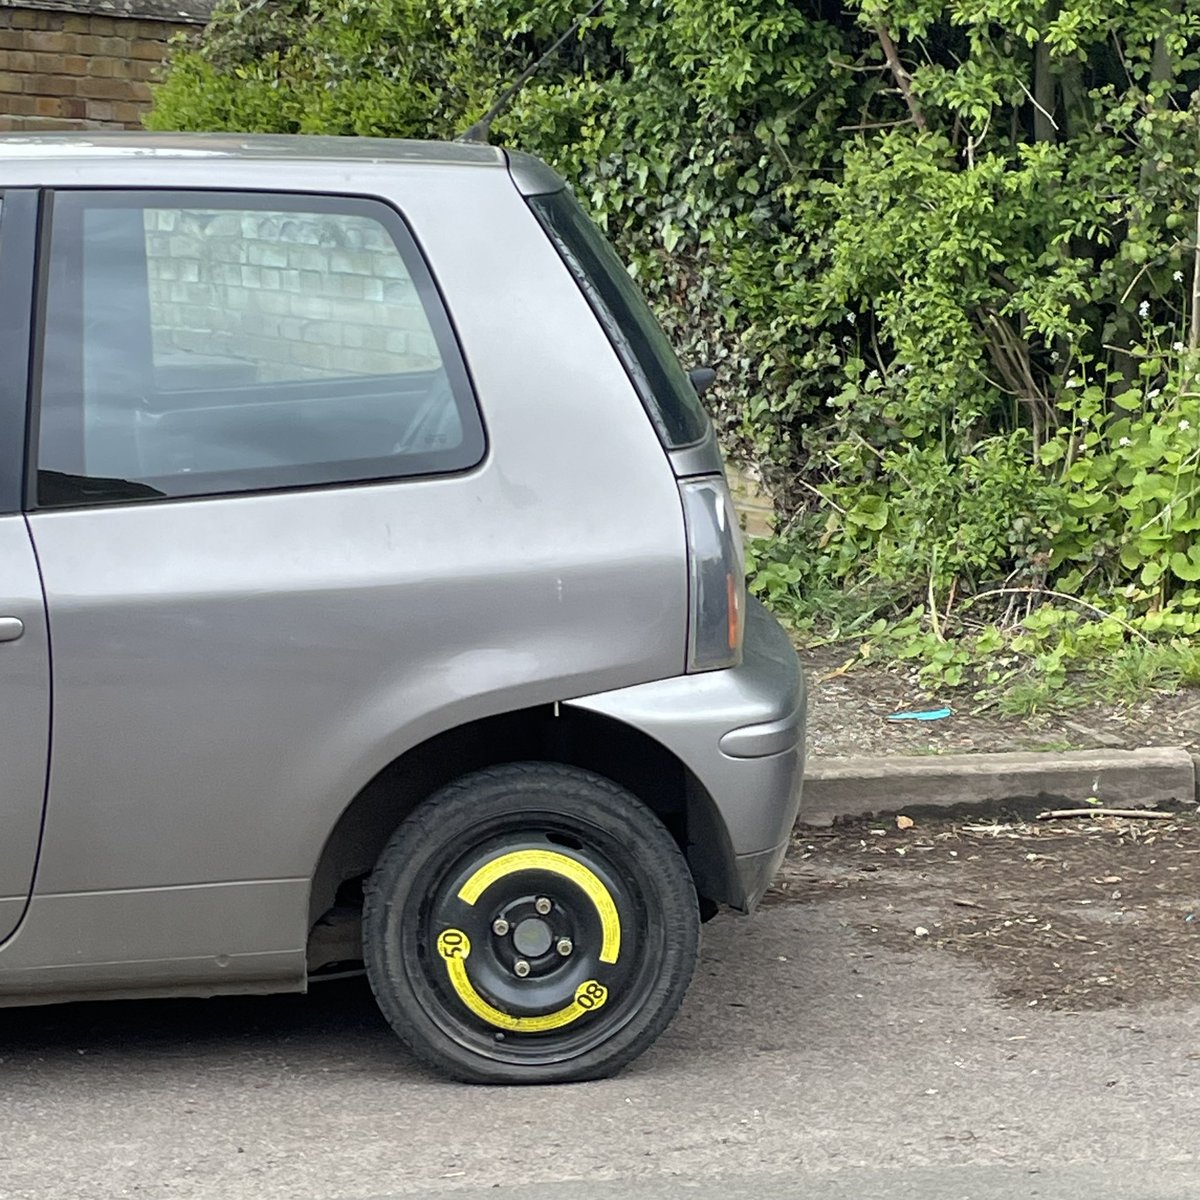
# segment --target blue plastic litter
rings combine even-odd
[[[907,720],[924,721],[930,721],[948,718],[952,715],[952,709],[945,707],[940,709],[894,713],[888,716],[887,721],[903,721]]]

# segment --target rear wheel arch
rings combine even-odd
[[[476,720],[437,734],[400,755],[368,782],[345,808],[326,839],[311,876],[308,927],[310,932],[334,911],[349,919],[362,902],[361,886],[397,827],[424,801],[453,780],[479,769],[517,761],[542,761],[583,768],[613,781],[632,793],[666,826],[686,856],[706,918],[735,892],[732,848],[712,797],[673,753],[642,731],[609,717],[567,707],[545,705]],[[310,955],[310,971],[323,966]]]

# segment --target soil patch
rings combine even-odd
[[[1183,746],[1200,755],[1200,689],[1184,689],[1172,694],[1157,694],[1126,706],[1098,702],[1078,707],[1067,712],[1015,718],[990,709],[971,716],[980,705],[968,691],[933,694],[920,684],[915,667],[855,662],[855,647],[841,645],[799,651],[810,685],[808,751],[811,756],[832,757],[871,755],[987,752]],[[888,722],[890,713],[936,708],[946,705],[954,714],[944,720]]]
[[[904,830],[894,824],[866,824],[829,833],[807,831],[796,836],[787,860],[764,904],[831,902],[870,945],[916,953],[953,953],[977,961],[991,973],[999,996],[1010,1003],[1064,1010],[1101,1009],[1200,994],[1200,817],[1181,813],[1166,820],[1122,820],[1106,818],[1031,823],[924,822]]]

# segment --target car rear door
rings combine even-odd
[[[36,238],[37,194],[29,190],[0,190],[0,944],[14,932],[25,910],[35,869],[45,794],[50,715],[49,659],[44,602],[37,564],[21,505],[34,247]]]

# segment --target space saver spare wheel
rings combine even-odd
[[[695,967],[700,924],[694,885],[677,843],[653,813],[625,789],[593,773],[549,763],[514,763],[473,773],[443,788],[398,827],[366,885],[364,949],[370,982],[381,1010],[401,1039],[425,1062],[463,1081],[512,1084],[580,1081],[612,1075],[646,1049],[666,1027],[682,1001]]]

